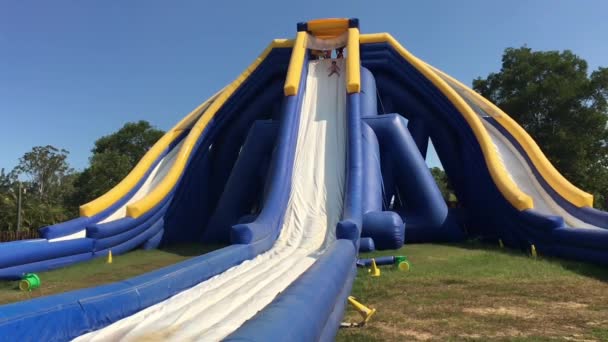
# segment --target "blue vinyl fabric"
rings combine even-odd
[[[230,233],[231,242],[235,244],[251,244],[263,246],[262,250],[269,249],[279,234],[291,189],[291,181],[299,123],[299,118],[302,105],[303,95],[306,90],[306,77],[308,69],[307,59],[305,57],[298,96],[290,96],[286,98],[284,112],[290,114],[283,117],[282,125],[277,138],[278,142],[270,168],[269,180],[272,184],[269,192],[264,201],[263,209],[253,222],[237,224],[232,227]]]
[[[359,253],[370,252],[374,251],[376,250],[375,246],[374,241],[372,238],[368,237],[361,237],[360,240],[359,249]]]
[[[384,169],[392,169],[389,174],[395,178],[390,183],[395,185],[399,196],[396,202],[403,201],[401,205],[397,204],[394,210],[398,212],[405,223],[406,231],[405,242],[453,241],[461,239],[463,235],[459,227],[450,216],[446,203],[415,142],[409,132],[406,121],[402,116],[393,114],[366,117],[364,121],[375,132],[382,150],[381,157],[384,161]],[[394,215],[389,216],[385,214],[383,219],[379,216],[368,213],[370,232],[378,226],[397,226],[399,222]],[[389,245],[389,248],[397,248],[397,245]],[[394,231],[395,236],[404,235]],[[386,244],[390,241],[390,237],[386,237]],[[379,243],[374,238],[377,248]]]
[[[159,247],[164,233],[164,229],[162,229],[159,231],[142,245],[142,249],[146,250],[155,249]]]
[[[251,212],[254,205],[263,201],[264,183],[267,177],[270,158],[266,156],[271,156],[278,130],[278,123],[273,120],[255,121],[251,128],[220,198],[203,237],[204,242],[230,243],[230,227],[236,223],[245,223],[253,222],[259,213],[256,209],[255,213]],[[244,222],[240,222],[244,216],[251,216]]]
[[[384,265],[391,265],[395,264],[395,257],[393,256],[381,256],[383,257],[378,257],[374,258],[375,261],[377,266]],[[357,267],[367,267],[371,266],[372,262],[372,259],[358,259],[356,263]]]

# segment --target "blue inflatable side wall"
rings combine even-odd
[[[395,114],[385,114],[366,118],[363,121],[370,126],[376,134],[381,148],[381,159],[387,159],[386,167],[392,167],[391,175],[395,178],[393,182],[397,188],[398,197],[395,211],[399,213],[405,224],[407,232],[405,242],[450,241],[461,239],[463,235],[455,222],[449,218],[447,205],[415,142],[409,132],[406,121],[403,117]],[[392,225],[398,224],[397,217],[385,218]],[[380,220],[379,216],[375,215],[370,220]],[[379,243],[375,241],[377,248]]]
[[[229,243],[230,239],[230,227],[238,222],[240,218],[248,214],[252,214],[251,210],[255,203],[260,204],[263,200],[260,195],[263,191],[268,169],[266,157],[271,155],[278,130],[278,123],[268,120],[255,122],[250,131],[224,189],[216,209],[211,217],[203,238],[204,242]]]
[[[286,98],[283,111],[285,114],[281,123],[277,145],[270,168],[269,182],[272,182],[268,195],[264,202],[263,209],[253,222],[233,225],[230,236],[232,243],[253,244],[260,246],[260,251],[270,248],[280,231],[291,188],[291,181],[299,124],[300,113],[302,105],[303,95],[306,90],[306,77],[308,70],[307,57],[303,65],[298,97],[290,96]]]
[[[384,194],[383,174],[381,170],[380,153],[378,141],[374,132],[366,123],[362,123],[362,136],[364,168],[363,188],[362,209],[363,213],[362,231],[361,236],[365,238],[369,238],[373,240],[374,248],[383,249],[398,249],[403,245],[404,241],[405,227],[402,218],[394,212],[390,211],[382,211],[383,208],[388,208]],[[370,246],[364,246],[363,251],[368,250]]]
[[[41,272],[47,271],[91,259],[92,255],[90,251],[78,254],[70,254],[66,256],[53,256],[52,259],[49,259],[7,267],[0,270],[0,278],[4,279],[15,280],[21,279],[24,274],[29,273],[33,270],[37,270]]]
[[[359,242],[363,221],[363,159],[363,153],[361,111],[361,104],[360,93],[355,93],[347,95],[347,155],[346,184],[342,219],[338,224],[336,228],[336,237],[339,239],[346,239],[352,241],[357,252],[359,248]]]

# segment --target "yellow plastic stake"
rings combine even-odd
[[[502,240],[503,239],[499,239],[499,245],[501,249],[504,248],[504,244]]]
[[[533,258],[537,258],[537,252],[536,248],[534,244],[532,244],[531,247],[531,254]]]
[[[364,319],[357,325],[360,326],[365,325],[371,318],[376,312],[376,309],[370,308],[357,301],[355,297],[349,295],[348,300],[348,301],[362,317]]]
[[[113,262],[112,252],[110,249],[108,255],[107,260],[107,264],[112,264]]]
[[[368,271],[372,277],[378,277],[381,275],[381,271],[380,270],[377,266],[374,258],[372,258],[371,261],[371,269],[368,270]]]
[[[296,36],[295,42],[293,47],[284,87],[284,96],[294,96],[298,94],[300,80],[302,75],[302,69],[306,52],[307,39],[308,37],[307,32],[298,32]]]

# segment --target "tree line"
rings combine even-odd
[[[52,224],[65,221],[78,216],[78,206],[103,194],[124,178],[151,146],[163,135],[163,131],[156,129],[147,121],[140,121],[126,124],[116,132],[96,140],[89,160],[89,164],[83,171],[75,171],[68,162],[69,151],[49,145],[34,147],[20,158],[16,167],[9,171],[0,168],[0,231],[14,231],[18,229],[25,230],[35,229]]]

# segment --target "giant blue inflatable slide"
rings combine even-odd
[[[572,185],[554,168],[531,137],[504,112],[460,82],[415,57],[388,34],[360,34],[357,19],[321,19],[298,24],[296,38],[276,40],[232,83],[225,87],[168,131],[147,153],[126,178],[103,196],[80,207],[80,218],[41,229],[42,239],[0,243],[0,279],[18,279],[26,273],[48,270],[113,253],[193,241],[223,244],[227,247],[131,279],[96,287],[0,306],[0,337],[15,341],[217,341],[329,341],[335,337],[356,272],[355,263],[358,249],[396,249],[409,242],[450,242],[477,235],[522,250],[534,245],[540,253],[608,265],[608,214],[593,209],[593,197]],[[431,140],[458,198],[459,208],[448,208],[424,160]],[[335,57],[323,52],[340,51]]]

